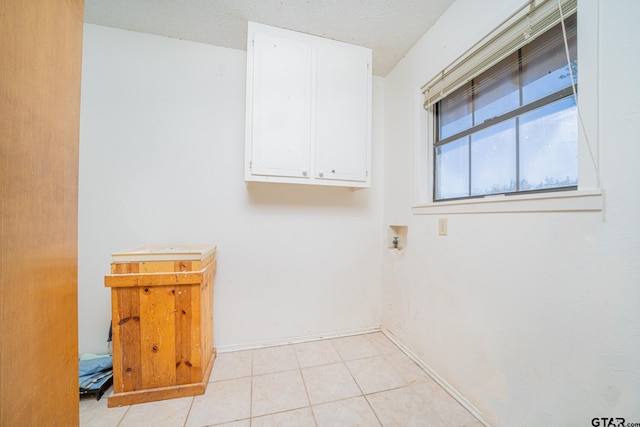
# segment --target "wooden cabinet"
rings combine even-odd
[[[245,175],[247,181],[295,183],[357,187],[370,187],[371,141],[371,50],[366,48],[249,22],[247,69],[247,109]]]
[[[177,248],[148,246],[112,254],[111,275],[105,276],[105,286],[111,287],[112,311],[114,392],[107,402],[109,407],[203,394],[206,389],[216,354],[213,344],[213,278],[216,267],[215,246],[196,245]]]

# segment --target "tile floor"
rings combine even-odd
[[[364,426],[425,426],[482,427],[480,423],[391,342],[383,333],[368,334],[261,349],[218,354],[206,393],[200,396],[161,401],[116,408],[107,408],[107,398],[111,390],[98,402],[92,397],[83,398],[80,403],[80,422],[83,427],[176,426],[187,427],[222,426],[226,427],[309,426],[325,427]]]

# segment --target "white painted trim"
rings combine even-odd
[[[403,352],[421,368],[441,387],[453,398],[475,417],[480,423],[487,427],[492,427],[482,416],[482,412],[471,403],[460,393],[435,372],[434,370],[409,349],[396,337],[388,330],[385,327],[381,326],[380,331],[398,347]]]
[[[419,215],[442,214],[498,213],[535,212],[557,212],[604,211],[604,195],[601,189],[595,190],[583,190],[541,193],[509,196],[504,195],[488,196],[481,198],[466,199],[419,204],[415,204],[412,209],[413,213]]]
[[[331,339],[349,336],[365,334],[381,331],[380,325],[375,327],[372,327],[339,331],[288,338],[242,344],[235,344],[219,346],[215,346],[218,354],[237,351],[257,349],[308,342],[327,339]]]

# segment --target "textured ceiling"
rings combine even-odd
[[[106,26],[182,39],[237,49],[246,50],[247,21],[252,21],[373,48],[373,73],[384,77],[438,18],[454,0],[85,0],[85,22]]]

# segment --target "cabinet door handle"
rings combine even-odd
[[[302,172],[303,176],[307,176],[308,173],[306,169],[303,169]]]
[[[319,176],[322,177],[324,176],[324,171],[322,170],[319,171]]]

